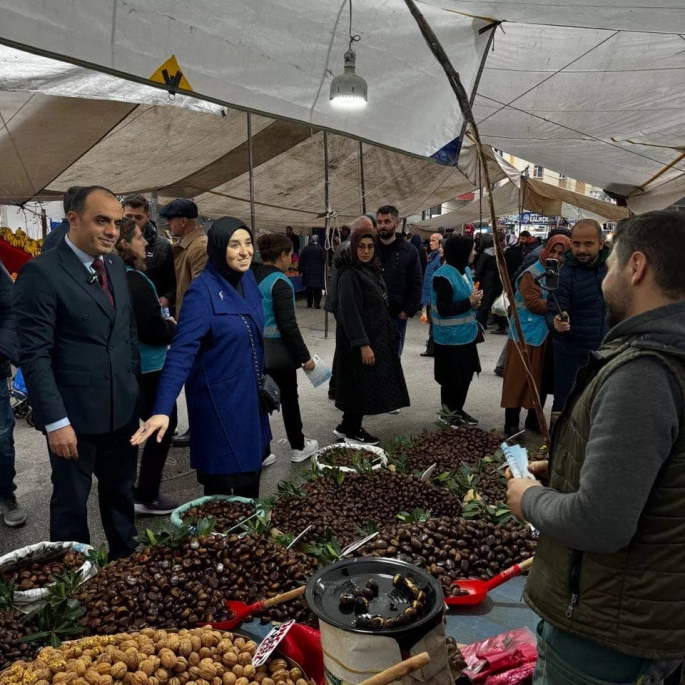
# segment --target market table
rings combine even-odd
[[[475,607],[451,608],[447,615],[447,635],[455,638],[459,644],[470,644],[521,627],[528,627],[534,634],[539,618],[523,601],[522,594],[526,579],[520,577],[511,580],[492,591],[481,605]],[[272,628],[272,624],[262,625],[257,619],[251,623],[244,623],[237,631],[248,636],[256,641],[261,641]]]

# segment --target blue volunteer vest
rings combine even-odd
[[[274,313],[272,289],[275,283],[279,280],[283,280],[292,288],[293,304],[295,307],[295,293],[293,285],[290,279],[281,272],[274,272],[262,280],[258,286],[262,297],[262,305],[265,317],[264,338],[279,339],[281,335],[277,325]]]
[[[442,345],[465,345],[475,340],[478,334],[478,326],[474,311],[470,309],[460,315],[444,317],[439,314],[437,304],[437,296],[434,285],[435,279],[439,277],[446,278],[452,287],[453,293],[453,303],[469,298],[475,289],[470,269],[466,269],[465,278],[457,269],[445,263],[434,273],[431,285],[431,314],[433,322],[433,334],[435,342]]]
[[[164,365],[167,353],[167,346],[155,346],[140,342],[139,347],[141,359],[141,373],[143,374],[161,370]],[[126,268],[127,271],[136,271],[140,274],[147,280],[157,297],[156,287],[153,283],[142,271],[138,271],[127,265]]]
[[[536,347],[542,345],[548,334],[548,330],[544,315],[535,314],[526,308],[524,304],[523,297],[518,289],[519,283],[525,274],[530,273],[535,279],[543,273],[545,269],[541,262],[538,261],[523,272],[516,282],[515,304],[517,308],[526,344]],[[509,337],[514,340],[518,341],[518,335],[512,320],[510,320],[509,333]],[[541,292],[542,299],[546,300],[548,297],[548,292],[542,287]],[[541,279],[541,285],[545,285],[545,279]]]

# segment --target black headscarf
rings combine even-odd
[[[207,234],[208,240],[207,251],[209,261],[222,276],[242,295],[242,289],[241,280],[244,272],[232,270],[226,262],[226,253],[229,242],[233,234],[240,229],[245,229],[253,239],[253,232],[240,220],[236,218],[226,216],[218,219],[213,222]]]
[[[350,251],[352,262],[358,266],[364,267],[369,269],[376,275],[380,277],[382,270],[382,266],[378,256],[378,246],[377,233],[375,229],[361,228],[357,228],[352,232],[350,240]],[[374,241],[374,256],[372,260],[365,264],[358,258],[358,247],[362,239],[368,237]]]
[[[447,239],[443,247],[445,262],[457,269],[460,273],[464,274],[469,263],[469,259],[474,245],[474,239],[466,236],[454,235]]]

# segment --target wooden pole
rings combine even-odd
[[[329,192],[329,169],[328,146],[327,132],[324,129],[323,134],[324,158],[324,198],[326,214],[325,217],[325,246],[330,243],[329,229],[330,221]],[[328,252],[326,252],[326,257],[324,266],[325,274],[324,283],[327,295],[328,277],[329,270],[328,265]],[[324,337],[328,339],[329,327],[329,313],[327,309],[325,311],[325,322]]]
[[[251,225],[252,231],[256,230],[255,192],[254,187],[254,176],[253,153],[252,128],[251,115],[248,111],[247,116],[247,137],[248,159],[249,183],[250,207]]]
[[[548,445],[550,441],[549,429],[542,408],[538,392],[531,368],[530,358],[517,309],[514,305],[514,292],[507,273],[502,242],[497,229],[497,220],[492,193],[487,160],[467,94],[457,72],[452,65],[439,40],[413,0],[405,0],[406,5],[414,18],[426,42],[444,71],[454,92],[464,118],[471,128],[471,132],[479,156],[485,186],[488,190],[488,203],[493,232],[495,252],[498,270],[504,290],[511,304],[511,317],[519,340],[513,342],[521,358],[532,401],[543,437]]]
[[[42,208],[40,217],[41,219],[42,237],[44,241],[47,236],[48,232],[48,225],[47,214],[45,208]]]

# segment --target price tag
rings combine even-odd
[[[295,623],[295,620],[291,620],[272,629],[266,637],[261,643],[256,651],[252,661],[253,665],[257,667],[264,665],[269,657],[289,631]]]

